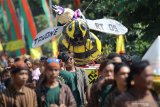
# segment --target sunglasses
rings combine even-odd
[[[47,61],[48,65],[49,64],[53,62],[60,64],[58,63],[60,63],[60,59],[54,58],[48,58]]]

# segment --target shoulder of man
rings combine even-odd
[[[64,92],[65,92],[69,90],[70,89],[69,86],[61,82],[58,83],[60,83],[60,87],[63,93]]]
[[[76,71],[81,71],[81,73],[85,73],[85,69],[81,67],[75,67],[76,69]]]
[[[120,107],[124,107],[122,106],[124,105],[126,101],[132,101],[133,98],[132,97],[129,92],[125,92],[123,93],[116,98],[115,97],[114,104],[115,106],[113,107],[118,107],[116,106],[121,105]]]
[[[60,73],[60,75],[65,76],[67,77],[71,75],[71,73],[70,72],[65,70],[61,70]]]
[[[62,82],[60,81],[58,81],[61,88],[64,87],[62,88],[67,88],[68,86]]]
[[[25,91],[29,91],[34,93],[35,91],[34,90],[30,88],[25,86],[24,89]]]
[[[29,94],[29,96],[33,96],[33,99],[36,94],[36,92],[32,89],[28,87],[25,86],[24,88],[24,92],[25,94]]]

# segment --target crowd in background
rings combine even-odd
[[[44,56],[39,60],[33,60],[28,56],[15,57],[13,58],[5,56],[1,56],[0,65],[0,107],[159,107],[159,99],[158,95],[152,86],[154,73],[152,68],[148,61],[137,61],[133,62],[129,57],[125,56],[121,56],[115,53],[112,53],[106,57],[106,59],[101,62],[98,71],[98,79],[91,85],[89,84],[87,75],[83,67],[76,67],[74,60],[74,53],[59,53],[59,56],[56,58],[48,58]]]

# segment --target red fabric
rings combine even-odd
[[[46,69],[51,68],[56,68],[60,69],[60,65],[58,63],[52,62],[48,64],[47,63]]]
[[[80,0],[74,0],[74,5],[76,9],[78,9],[80,5]]]
[[[15,65],[13,66],[18,67],[27,67],[27,65],[25,64],[23,59],[21,59],[13,64]]]
[[[22,40],[22,36],[20,27],[17,16],[15,10],[12,0],[7,0],[8,5],[9,9],[9,10],[11,14],[13,25],[15,29],[16,35],[18,39]],[[24,54],[25,52],[25,48],[21,49],[20,50],[21,54]]]
[[[37,32],[36,27],[34,22],[30,8],[28,4],[27,0],[22,0],[22,5],[24,9],[27,19],[29,25],[30,31],[32,35],[33,40],[36,36],[37,34]]]

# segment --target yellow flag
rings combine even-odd
[[[1,42],[0,45],[0,51],[3,51],[3,48]]]
[[[57,57],[58,55],[58,50],[57,37],[54,37],[52,41],[52,49],[53,57]]]
[[[123,35],[119,35],[118,37],[117,35],[116,42],[116,53],[121,54],[125,53],[124,39],[124,36]]]
[[[31,48],[30,50],[30,54],[32,59],[40,59],[42,54],[41,49],[42,48],[38,47],[36,48]]]
[[[6,44],[6,50],[9,51],[14,51],[18,50],[22,48],[24,48],[24,42],[21,40],[17,40],[15,41],[11,41]]]

